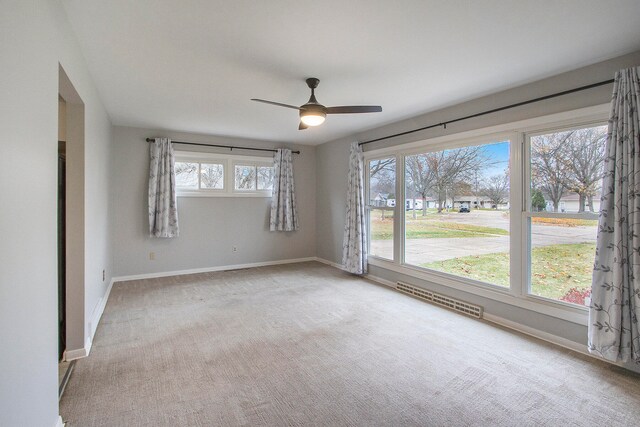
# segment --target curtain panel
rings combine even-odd
[[[154,142],[150,143],[150,159],[148,201],[149,215],[149,232],[151,237],[164,238],[173,238],[179,236],[176,189],[175,166],[174,154],[170,138],[156,138]]]
[[[622,70],[616,73],[607,135],[605,167],[592,286],[588,331],[588,345],[589,351],[611,361],[623,362],[634,361],[640,364],[640,336],[638,326],[640,310],[640,123],[638,112],[640,105],[640,68],[636,67]]]
[[[366,274],[367,270],[367,244],[365,203],[364,194],[364,167],[363,152],[361,146],[356,142],[352,142],[350,150],[347,201],[345,227],[344,226],[343,249],[342,264],[347,271],[356,274]]]
[[[274,179],[270,217],[270,231],[294,231],[299,229],[294,184],[292,157],[292,152],[288,149],[278,149],[274,156]]]

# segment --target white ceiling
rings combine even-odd
[[[482,1],[434,0],[226,0],[62,0],[99,91],[114,124],[308,144],[317,144],[470,99],[640,49],[640,0],[486,0]],[[297,111],[253,102],[249,98],[262,98],[295,105],[305,104],[310,94],[303,79],[317,76],[321,81],[316,93],[319,102],[328,105],[380,104],[383,113],[329,116],[322,126],[298,132]]]

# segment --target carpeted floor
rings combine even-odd
[[[306,425],[329,426],[631,426],[640,423],[640,376],[605,363],[442,309],[315,262],[280,266],[115,283],[89,357],[78,361],[59,408],[67,426],[289,426]]]

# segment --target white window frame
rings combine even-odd
[[[389,261],[393,262],[400,259],[397,249],[396,239],[398,238],[399,234],[397,234],[399,230],[398,222],[403,222],[401,221],[397,221],[398,215],[403,215],[404,203],[399,208],[398,197],[398,177],[400,176],[398,171],[399,163],[399,156],[395,155],[383,155],[383,156],[364,157],[364,165],[366,170],[365,179],[365,190],[366,198],[365,203],[366,227],[368,235],[367,244],[367,253],[371,255],[371,239],[368,230],[370,230],[370,215],[372,207],[370,205],[370,162],[376,160],[395,158],[396,176],[395,180],[396,200],[396,207],[373,207],[373,209],[393,212],[393,248],[392,259],[369,255],[370,258],[376,258],[385,261]]]
[[[175,151],[175,162],[185,162],[210,164],[212,163],[222,164],[224,169],[223,189],[216,189],[200,188],[196,189],[181,187],[177,187],[176,193],[178,197],[272,197],[272,190],[235,190],[235,164],[259,167],[260,166],[273,167],[273,159],[269,157],[248,156],[182,151]],[[198,182],[200,186],[200,171],[198,174]],[[256,177],[256,187],[257,185],[257,175]]]
[[[608,117],[609,104],[595,106],[469,131],[364,152],[364,158],[367,169],[370,160],[396,156],[396,199],[405,201],[404,186],[404,166],[405,156],[420,153],[510,140],[510,160],[512,165],[520,165],[521,173],[516,174],[512,173],[510,179],[510,268],[511,286],[507,288],[462,277],[406,264],[404,258],[404,221],[395,220],[401,217],[398,211],[404,208],[404,203],[396,203],[394,216],[394,261],[369,255],[369,264],[411,277],[448,287],[586,326],[588,318],[588,308],[576,305],[544,298],[529,294],[529,266],[528,257],[529,233],[527,227],[526,215],[529,209],[529,189],[525,188],[530,183],[524,178],[529,169],[528,158],[525,148],[525,137],[534,133],[546,133],[550,130],[606,122]],[[368,169],[366,182],[368,198]],[[566,213],[562,218],[569,218]]]
[[[546,212],[533,212],[531,209],[531,138],[537,136],[566,131],[591,127],[602,126],[607,124],[607,116],[602,118],[582,121],[578,120],[569,125],[564,124],[561,126],[526,132],[523,133],[523,159],[524,163],[523,174],[523,196],[522,225],[524,233],[523,264],[521,282],[523,285],[523,292],[530,298],[541,301],[550,302],[569,308],[578,308],[586,312],[588,308],[558,300],[554,300],[533,294],[531,288],[531,264],[530,260],[531,254],[532,239],[530,229],[532,218],[586,219],[591,220],[598,219],[598,213],[585,212],[581,213]]]
[[[258,182],[258,167],[273,167],[273,161],[266,165],[263,161],[247,160],[241,159],[238,157],[232,160],[233,176],[233,180],[232,184],[234,192],[242,193],[263,192],[267,192],[271,195],[272,190],[259,189],[257,188]],[[255,190],[239,189],[235,188],[235,166],[250,166],[255,168],[255,174],[256,172],[255,180],[256,188]]]

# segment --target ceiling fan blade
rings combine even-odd
[[[359,113],[363,113],[382,112],[382,106],[337,106],[333,107],[326,107],[326,114],[344,114]]]
[[[250,99],[253,101],[269,104],[284,107],[299,110],[299,107],[282,103],[275,102],[266,100],[258,99]]]
[[[309,127],[306,125],[302,122],[300,122],[298,129],[299,130],[305,130]]]

